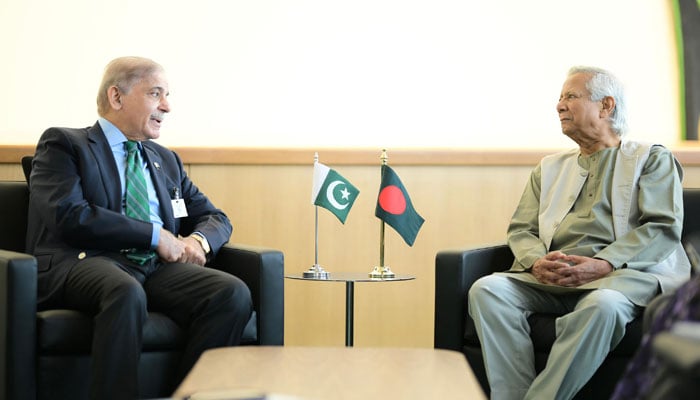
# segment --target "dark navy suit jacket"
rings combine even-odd
[[[127,217],[122,212],[122,198],[120,178],[111,148],[99,124],[84,129],[50,128],[44,132],[37,145],[30,180],[30,201],[28,217],[27,251],[37,258],[39,274],[38,287],[38,309],[60,306],[64,281],[72,266],[86,257],[113,254],[123,249],[150,248],[152,224]],[[205,234],[214,254],[229,240],[232,230],[228,217],[213,205],[188,177],[177,154],[151,141],[144,141],[143,151],[159,201],[163,227],[175,235],[187,236],[195,230]],[[171,201],[175,188],[185,202],[188,213],[188,217],[174,218]]]

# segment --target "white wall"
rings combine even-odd
[[[0,0],[0,144],[33,144],[47,126],[88,126],[96,119],[94,96],[105,63],[120,55],[149,56],[164,65],[169,74],[173,111],[159,140],[166,145],[306,147],[569,147],[572,143],[561,134],[554,108],[567,68],[576,64],[598,65],[616,72],[629,87],[632,136],[672,144],[680,137],[676,53],[670,0],[463,0],[244,0],[240,1],[104,0]]]

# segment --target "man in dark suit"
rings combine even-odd
[[[187,331],[188,339],[178,378],[182,379],[205,349],[238,344],[252,312],[251,295],[246,285],[234,276],[202,266],[229,240],[232,230],[228,217],[208,200],[189,179],[177,154],[150,140],[159,138],[161,124],[170,107],[167,99],[168,85],[163,68],[152,60],[135,57],[117,58],[107,65],[97,98],[99,118],[95,125],[84,129],[48,128],[37,144],[30,181],[30,198],[27,249],[37,257],[39,273],[38,292],[39,309],[60,307],[80,310],[94,314],[90,394],[93,399],[132,399],[137,397],[137,370],[142,341],[142,329],[149,309],[164,312]],[[134,142],[142,160],[133,163],[145,176],[148,217],[144,221],[127,215],[127,142]]]

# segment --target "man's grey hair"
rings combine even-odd
[[[146,58],[129,56],[117,58],[111,61],[105,68],[104,75],[97,94],[97,100],[98,114],[103,117],[110,108],[109,100],[107,91],[110,87],[114,86],[118,87],[121,92],[128,93],[135,83],[159,71],[163,71],[163,67],[154,61]]]
[[[628,131],[627,115],[626,98],[624,88],[620,80],[611,73],[601,68],[584,66],[574,66],[568,71],[568,76],[578,73],[583,73],[590,74],[591,78],[587,81],[586,86],[591,95],[590,101],[599,101],[608,96],[614,98],[615,102],[615,107],[611,114],[609,119],[613,130],[618,136],[622,136]]]

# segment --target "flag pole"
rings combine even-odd
[[[318,206],[314,204],[315,216],[314,230],[315,234],[314,243],[315,243],[314,250],[314,264],[308,270],[303,272],[303,278],[325,279],[329,279],[329,272],[325,270],[318,262]],[[318,161],[318,154],[319,153],[315,152],[314,157],[314,171],[315,173],[315,168]]]
[[[314,206],[315,212],[315,238],[314,243],[315,241],[314,262],[314,266],[318,266],[318,214],[318,206]]]
[[[395,278],[395,274],[391,270],[389,266],[384,265],[385,259],[384,255],[385,243],[385,224],[384,220],[381,220],[380,227],[380,237],[379,260],[379,266],[375,266],[369,274],[370,278],[376,279]],[[380,158],[383,166],[388,164],[388,156],[386,150],[387,149],[383,149]]]

